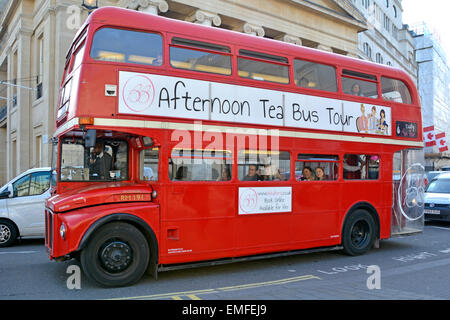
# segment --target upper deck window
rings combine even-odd
[[[374,98],[378,98],[377,84],[377,80],[376,76],[372,75],[349,70],[343,70],[343,75],[341,79],[342,83],[342,89],[346,94],[364,97]]]
[[[295,59],[294,62],[294,68],[295,82],[297,86],[305,88],[314,89],[333,92],[337,92],[337,86],[336,71],[334,67],[326,65],[303,60]]]
[[[240,77],[263,81],[267,81],[272,82],[285,84],[289,84],[289,73],[288,58],[276,56],[263,53],[246,50],[239,50],[238,65],[238,72]]]
[[[228,47],[216,44],[178,38],[173,38],[170,50],[170,64],[175,68],[211,73],[226,75],[231,75],[231,51]]]
[[[102,28],[95,33],[90,54],[93,59],[98,60],[116,62],[140,64],[159,66],[162,65],[163,49],[163,43],[161,35],[153,33],[126,30],[110,28]]]
[[[406,85],[403,81],[389,78],[385,77],[381,77],[381,86],[383,99],[385,100],[408,104],[412,103],[411,95]]]

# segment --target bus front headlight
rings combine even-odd
[[[63,240],[65,240],[66,228],[66,227],[64,223],[65,222],[63,222],[60,227],[60,235]]]

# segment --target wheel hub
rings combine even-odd
[[[123,271],[127,269],[130,265],[133,259],[131,247],[127,243],[120,241],[111,241],[104,246],[99,252],[101,262],[103,267],[109,272],[114,273],[118,273]]]
[[[364,245],[364,243],[366,240],[368,236],[368,229],[366,225],[361,221],[358,221],[354,226],[351,233],[351,239],[354,245],[359,247],[360,246]]]
[[[10,239],[11,233],[10,229],[8,227],[4,225],[0,225],[0,243],[4,243],[8,241]]]

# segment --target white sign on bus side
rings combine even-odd
[[[239,187],[239,214],[250,214],[271,213],[292,212],[292,187]]]
[[[315,129],[391,136],[391,111],[389,107],[287,92],[198,80],[167,76],[120,71],[119,76],[119,96],[118,111],[122,114],[129,114],[170,117],[187,119],[225,121],[235,123],[260,124],[296,128]]]

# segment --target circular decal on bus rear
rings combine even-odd
[[[150,107],[154,100],[155,95],[155,91],[153,83],[147,76],[143,75],[136,75],[127,80],[123,88],[122,97],[124,104],[131,110],[135,112],[141,112]]]

